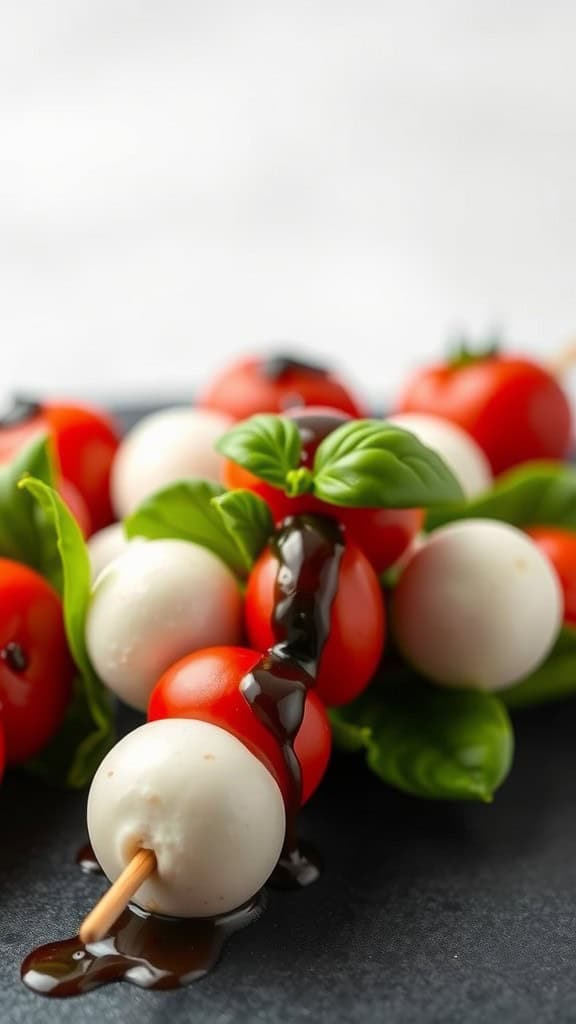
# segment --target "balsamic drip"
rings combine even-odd
[[[282,749],[289,781],[286,811],[286,842],[271,883],[282,888],[304,887],[317,879],[322,864],[314,850],[297,842],[296,823],[301,793],[301,769],[293,745],[303,718],[306,694],[315,683],[322,653],[329,634],[331,608],[337,587],[340,562],[345,547],[341,531],[335,520],[311,515],[286,518],[271,543],[278,562],[273,617],[275,643],[241,682],[242,693],[261,722],[271,731]],[[113,981],[126,981],[144,988],[169,989],[200,979],[217,963],[228,936],[257,919],[263,907],[264,895],[258,893],[248,904],[231,913],[208,919],[169,918],[153,915],[131,905],[116,922],[107,937],[100,942],[85,945],[77,937],[39,947],[26,958],[21,969],[23,982],[37,993],[49,996],[73,996]],[[79,851],[75,859],[85,873],[96,874],[100,869],[89,844]]]
[[[283,887],[308,885],[318,877],[320,862],[298,848],[296,825],[301,799],[301,770],[294,748],[294,742],[302,722],[307,692],[315,683],[321,656],[329,634],[331,606],[337,589],[340,561],[344,548],[342,532],[334,520],[313,515],[287,517],[270,544],[278,561],[272,624],[276,642],[240,683],[241,691],[257,717],[272,733],[281,747],[289,778],[289,790],[286,802],[286,839],[279,865],[271,881]]]
[[[318,375],[324,376],[328,373],[326,367],[320,364],[312,363],[283,354],[278,354],[264,359],[260,364],[260,371],[269,381],[276,381],[286,373],[292,371],[301,371]]]
[[[19,396],[15,396],[11,398],[9,407],[0,415],[0,429],[7,428],[20,425],[32,419],[41,413],[41,406],[36,402]]]
[[[23,672],[28,668],[29,662],[28,656],[20,644],[11,640],[5,647],[0,650],[0,657],[13,672]]]
[[[79,995],[99,986],[115,981],[125,981],[146,989],[171,989],[199,980],[218,962],[225,942],[235,932],[251,923],[260,916],[264,904],[262,894],[257,894],[249,903],[228,914],[206,919],[169,918],[150,914],[133,905],[129,906],[115,923],[107,937],[100,942],[84,945],[78,937],[41,946],[27,957],[21,967],[22,980],[31,989],[40,994],[56,997]]]

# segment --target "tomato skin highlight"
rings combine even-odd
[[[564,600],[564,622],[576,627],[576,533],[559,528],[549,527],[533,527],[525,531],[548,558],[556,571],[559,578]]]
[[[470,434],[484,451],[495,474],[526,461],[538,459],[565,459],[569,453],[572,437],[571,412],[567,397],[554,377],[542,367],[528,359],[491,355],[463,365],[442,364],[422,369],[408,382],[398,407],[398,412],[421,412],[443,417],[456,423]]]
[[[289,780],[279,745],[272,734],[256,716],[239,689],[241,680],[251,671],[261,658],[261,652],[239,647],[213,647],[196,652],[178,661],[160,679],[152,692],[148,708],[148,721],[166,718],[188,718],[202,720],[226,729],[238,738],[268,769],[276,779],[285,799],[289,792]],[[327,768],[331,750],[331,729],[323,704],[314,692],[310,691],[307,696],[303,721],[295,742],[295,751],[302,768],[302,805],[306,802],[318,786]]]
[[[337,706],[350,702],[363,691],[371,680],[379,664],[385,643],[386,625],[384,602],[378,579],[371,565],[361,550],[352,544],[347,544],[341,560],[337,592],[332,603],[329,636],[321,657],[315,691],[326,705]],[[278,560],[269,549],[264,551],[256,563],[248,580],[245,608],[247,633],[251,644],[262,651],[274,645],[275,639],[271,618],[273,612]]]
[[[289,367],[273,379],[265,373],[265,360],[252,357],[239,360],[220,373],[200,398],[199,407],[216,409],[227,414],[240,421],[260,412],[281,413],[294,406],[329,406],[355,417],[364,416],[363,409],[340,380],[328,372],[313,371],[303,366]]]
[[[290,499],[283,491],[271,486],[237,464],[226,459],[223,471],[223,481],[229,489],[241,488],[251,490],[268,503],[276,524],[290,515],[312,513],[336,518],[346,529],[347,535],[364,553],[379,575],[399,560],[423,525],[424,511],[419,509],[379,509],[345,508],[323,502],[310,493]],[[302,465],[311,466],[317,449],[322,440],[338,427],[352,418],[335,409],[324,407],[290,410],[285,414],[297,424],[302,437]]]
[[[18,563],[0,558],[0,710],[5,731],[7,764],[18,764],[37,754],[56,732],[61,723],[71,696],[75,669],[67,647],[60,598],[48,583],[34,571]]]

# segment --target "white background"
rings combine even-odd
[[[389,399],[411,364],[440,352],[448,334],[463,325],[477,334],[499,324],[514,347],[549,354],[576,331],[576,5],[570,0],[475,0],[381,0],[258,2],[254,0],[49,0],[11,0],[0,13],[0,394],[16,387],[39,391],[132,396],[189,392],[231,355],[274,339],[295,339],[316,355],[333,357],[373,398]]]

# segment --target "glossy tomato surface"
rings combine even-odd
[[[266,766],[276,778],[285,797],[288,793],[288,778],[280,747],[270,731],[258,719],[240,690],[241,681],[254,667],[262,656],[258,651],[237,647],[215,647],[196,652],[180,660],[162,676],[151,695],[148,710],[148,720],[153,720],[170,717],[199,719],[225,728],[247,746]],[[307,697],[303,721],[295,742],[295,751],[302,769],[302,803],[305,803],[320,783],[328,764],[331,747],[331,731],[325,709],[315,692],[310,692]]]
[[[347,543],[340,564],[337,590],[330,612],[330,632],[321,657],[315,691],[325,704],[335,706],[350,702],[365,689],[377,668],[383,652],[386,630],[385,612],[382,593],[377,576],[366,557],[357,546]],[[267,650],[276,640],[272,623],[278,560],[270,550],[266,550],[257,561],[249,578],[245,602],[247,632],[251,645],[261,650]]]
[[[75,486],[62,476],[58,484],[58,492],[79,525],[85,539],[91,535],[92,531],[92,524],[89,510],[85,501]]]
[[[399,405],[399,412],[423,412],[450,419],[470,433],[487,455],[494,473],[499,473],[519,463],[537,459],[563,459],[568,455],[571,444],[571,412],[567,397],[554,377],[542,367],[527,359],[491,355],[464,363],[444,364],[422,370],[414,376],[405,389]]]
[[[200,398],[199,405],[221,411],[240,421],[260,412],[280,413],[291,407],[324,405],[333,407],[353,416],[365,415],[362,408],[344,384],[327,370],[284,357],[273,357],[268,359],[248,358],[238,361],[220,373]]]
[[[229,489],[242,488],[251,490],[268,502],[276,523],[287,516],[308,512],[331,516],[345,526],[348,537],[363,550],[377,573],[383,572],[399,560],[423,525],[424,513],[419,509],[366,509],[344,508],[320,501],[309,493],[295,498],[287,497],[284,492],[267,484],[243,468],[227,460],[224,465],[224,482]],[[302,436],[302,465],[311,468],[316,450],[323,439],[352,417],[334,409],[323,407],[316,407],[303,410],[289,410],[285,415],[294,420]]]
[[[18,563],[0,558],[0,716],[3,722],[7,748],[7,761],[12,764],[22,762],[34,755],[52,738],[61,723],[71,696],[74,668],[68,650],[64,628],[60,598],[44,579],[32,570]]]
[[[110,497],[110,476],[112,463],[119,443],[118,433],[112,420],[101,412],[83,405],[57,403],[49,403],[43,408],[54,438],[58,459],[63,476],[74,485],[88,506],[94,530],[99,530],[114,520]]]
[[[533,527],[526,531],[551,562],[559,577],[564,599],[564,621],[576,627],[576,533],[559,528],[547,527]]]

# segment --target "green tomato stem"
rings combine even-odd
[[[290,470],[286,475],[284,490],[286,495],[292,498],[300,496],[313,490],[314,480],[313,473],[306,467]]]

